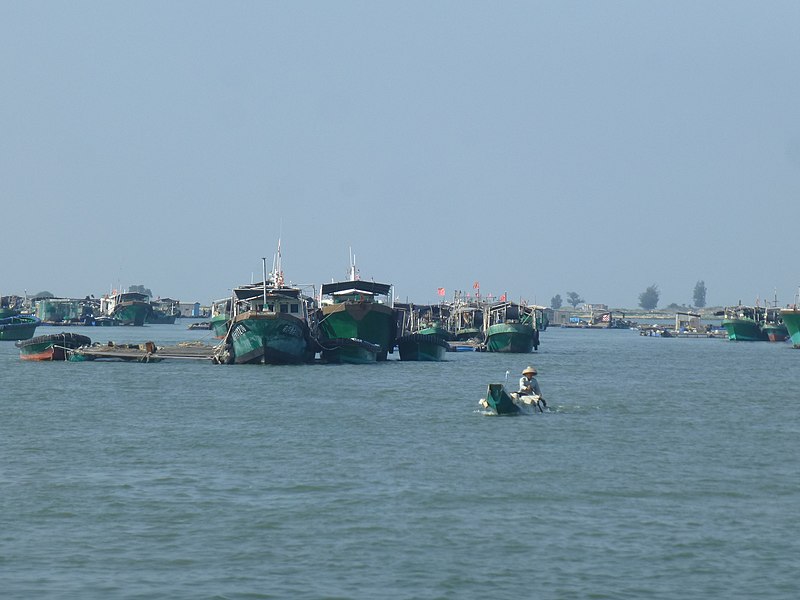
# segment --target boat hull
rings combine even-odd
[[[29,340],[19,341],[15,344],[20,350],[20,359],[34,361],[60,361],[67,360],[69,351],[91,343],[91,339],[86,336],[72,333],[61,332],[63,333],[39,336]]]
[[[210,318],[210,327],[213,332],[215,338],[220,339],[224,339],[228,333],[229,321],[229,316],[226,314],[218,314]]]
[[[332,340],[351,339],[362,340],[380,347],[376,359],[382,361],[387,359],[387,354],[394,348],[396,325],[395,314],[392,308],[383,304],[364,302],[346,302],[338,304],[327,305],[320,308],[322,316],[319,325],[320,343],[323,347],[329,346],[328,342]]]
[[[38,318],[25,316],[12,316],[4,318],[0,318],[0,340],[14,341],[27,340],[33,337],[36,329],[40,322]]]
[[[505,390],[503,384],[489,384],[485,400],[487,408],[491,409],[498,415],[516,415],[521,413],[520,407],[515,403],[511,397]]]
[[[484,334],[480,329],[476,328],[463,328],[451,334],[454,340],[459,341],[463,341],[476,340],[482,342],[484,338]]]
[[[145,322],[149,324],[174,324],[176,320],[176,315],[172,314],[164,313],[163,311],[153,310],[146,316]]]
[[[124,301],[116,305],[111,316],[119,321],[120,325],[143,326],[148,315],[151,309],[150,304],[146,302],[134,301]]]
[[[767,338],[757,322],[755,320],[746,318],[733,319],[729,318],[722,321],[722,325],[728,334],[729,340],[736,341],[765,341]]]
[[[502,324],[491,325],[487,331],[487,338],[486,343],[488,351],[492,352],[515,353],[529,353],[534,349],[535,331],[531,325],[524,323],[500,323]]]
[[[783,342],[790,338],[787,327],[783,324],[767,324],[762,326],[762,332],[770,342]]]
[[[376,363],[381,350],[380,346],[366,341],[354,338],[335,338],[333,339],[326,339],[323,343],[321,351],[321,357],[324,362],[336,364],[365,364]]]
[[[397,345],[401,361],[442,361],[448,348],[448,345],[444,337],[433,334],[428,334],[419,333],[403,336],[397,340]]]
[[[782,320],[787,329],[787,331],[794,348],[800,348],[800,309],[784,309],[781,313]]]
[[[304,321],[288,314],[276,313],[246,312],[235,317],[228,339],[234,351],[234,364],[295,364],[312,361],[315,353],[310,337],[308,325]]]

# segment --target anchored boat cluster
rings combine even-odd
[[[313,286],[296,286],[285,283],[279,258],[268,275],[265,262],[263,281],[234,288],[230,297],[213,302],[209,327],[220,341],[203,356],[221,364],[290,364],[315,362],[362,364],[383,361],[397,349],[401,360],[422,361],[441,361],[446,351],[468,350],[525,353],[539,348],[539,332],[546,329],[548,322],[544,307],[511,302],[456,298],[451,302],[429,305],[394,303],[392,285],[360,280],[352,263],[346,280],[322,285],[319,296],[306,290]],[[195,349],[190,357],[182,355],[180,349],[166,352],[134,347],[92,346],[72,334],[58,334],[30,339],[36,324],[34,316],[27,331],[15,338],[23,359],[52,360],[60,359],[83,360],[114,357],[125,360],[154,360],[160,357],[201,358]],[[109,318],[132,318],[137,312],[146,313],[147,298],[132,298],[121,296],[115,299],[116,312],[107,313]],[[130,324],[144,324],[143,318]]]

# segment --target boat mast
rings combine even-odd
[[[349,250],[350,254],[350,262],[348,274],[348,281],[356,281],[357,277],[356,276],[356,272],[355,257],[352,252],[352,246]]]
[[[264,306],[262,309],[263,311],[266,307],[267,301],[267,290],[266,286],[267,286],[266,282],[267,278],[266,265],[266,257],[262,257],[263,285],[262,283],[263,291],[263,296]]]

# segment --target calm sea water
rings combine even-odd
[[[127,363],[25,363],[10,342],[0,344],[0,579],[3,598],[456,598],[800,598],[800,486],[797,376],[800,354],[787,344],[646,338],[633,331],[550,330],[544,333],[539,353],[528,355],[450,353],[444,363],[389,363],[364,366],[216,366],[197,362]],[[484,416],[476,406],[488,383],[512,379],[529,363],[535,364],[551,412],[513,418]],[[209,338],[207,332],[190,332],[182,325],[80,330],[97,340],[174,342]]]

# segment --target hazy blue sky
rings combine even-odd
[[[589,302],[636,307],[639,293],[654,282],[661,290],[661,304],[690,301],[696,280],[706,280],[708,304],[749,303],[777,292],[783,304],[792,300],[800,280],[794,228],[800,217],[800,2],[564,2],[406,2],[162,2],[24,2],[0,1],[0,199],[2,207],[0,294],[48,291],[67,297],[98,293],[142,283],[159,295],[206,302],[261,273],[261,256],[271,257],[281,234],[285,277],[301,284],[345,278],[351,246],[363,278],[395,284],[398,297],[419,302],[437,301],[436,288],[469,290],[479,280],[482,291],[548,304],[553,294],[577,291]]]

